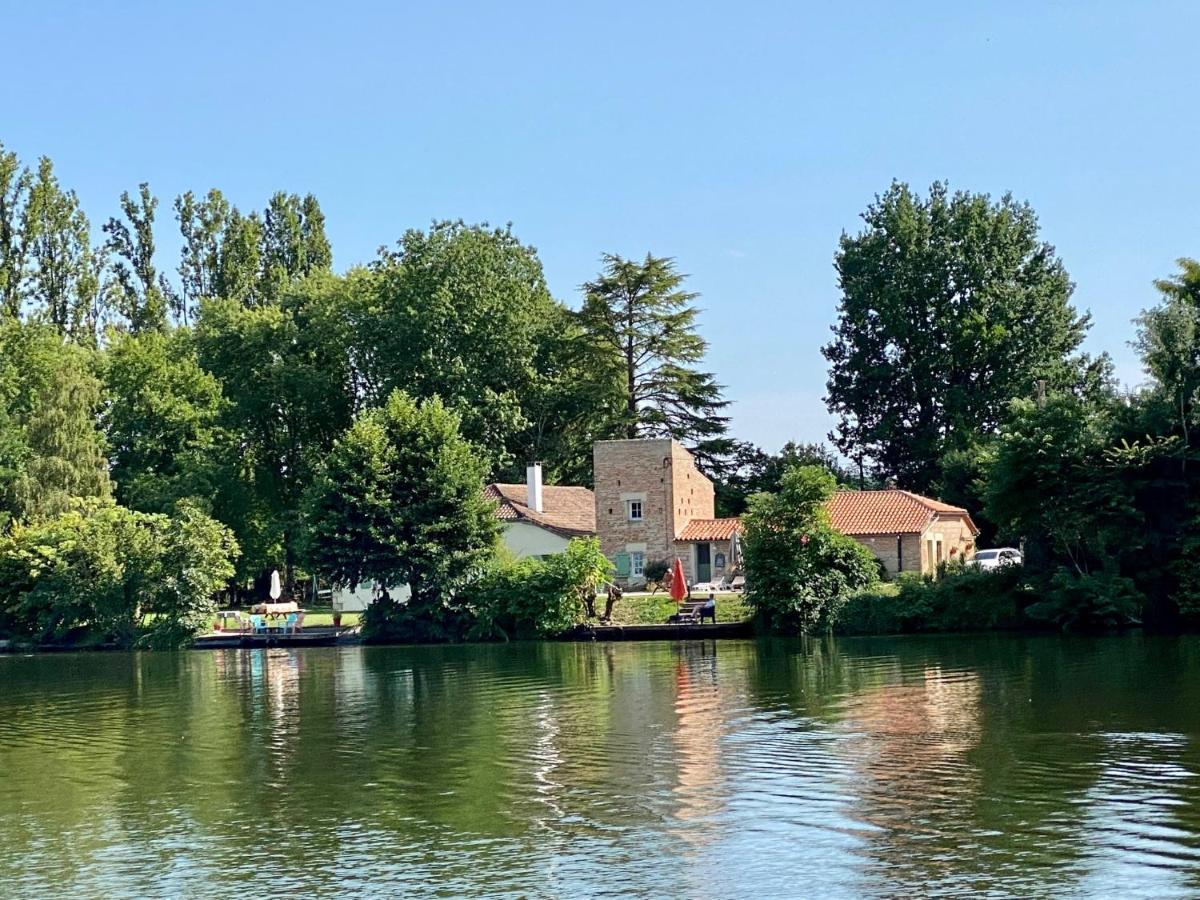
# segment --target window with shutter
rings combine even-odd
[[[630,554],[626,553],[618,553],[615,557],[616,575],[619,577],[629,577],[631,570],[631,563]]]

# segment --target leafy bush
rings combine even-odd
[[[361,618],[362,633],[365,640],[372,643],[443,643],[461,641],[466,637],[467,623],[462,611],[444,606],[434,607],[417,607],[409,603],[400,603],[388,593],[368,605]]]
[[[665,558],[659,558],[646,561],[643,568],[643,572],[648,588],[653,591],[662,586],[671,567],[671,561]]]
[[[861,591],[852,596],[839,613],[834,627],[841,633],[860,634],[930,631],[962,631],[1018,628],[1027,623],[1022,608],[1035,596],[1023,582],[1021,569],[1014,567],[992,570],[984,570],[955,563],[943,567],[939,578],[908,573],[901,574],[894,585]]]
[[[778,494],[758,494],[750,499],[743,542],[747,600],[768,630],[787,632],[806,631],[834,621],[841,607],[854,592],[878,582],[878,566],[873,553],[853,540],[831,528],[824,505],[836,487],[834,476],[818,466],[799,466],[784,473]]]
[[[1042,601],[1030,605],[1026,612],[1031,619],[1054,623],[1066,631],[1087,631],[1104,630],[1127,625],[1135,621],[1144,599],[1131,579],[1106,571],[1082,575],[1061,567],[1051,578]]]
[[[14,524],[0,538],[0,603],[10,631],[38,642],[58,641],[113,642],[121,646],[177,646],[185,642],[212,618],[213,596],[234,573],[232,560],[238,551],[229,530],[191,506],[182,506],[173,517],[135,512],[109,502],[91,501],[69,512],[30,526]]]
[[[474,620],[470,630],[470,637],[486,639],[550,637],[567,630],[575,621],[585,597],[594,596],[597,590],[611,575],[611,565],[601,552],[598,538],[572,539],[564,551],[541,560],[530,558],[500,562],[468,588],[465,596]]]

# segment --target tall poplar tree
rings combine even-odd
[[[127,319],[131,332],[161,331],[166,328],[168,305],[173,305],[173,292],[165,277],[158,273],[154,262],[155,242],[153,231],[158,200],[150,192],[148,184],[142,182],[136,199],[124,191],[121,196],[121,207],[124,219],[110,218],[103,228],[108,237],[108,249],[116,258],[112,266],[115,289],[115,304],[119,312]]]

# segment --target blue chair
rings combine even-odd
[[[263,634],[267,633],[267,627],[265,617],[261,615],[251,615],[250,618],[252,632],[256,634]]]
[[[298,613],[288,613],[285,619],[284,630],[287,633],[295,633],[297,629]]]

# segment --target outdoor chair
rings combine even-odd
[[[263,634],[267,633],[267,624],[264,616],[255,614],[250,616],[251,631],[255,634]]]
[[[284,621],[284,631],[287,633],[295,633],[298,617],[298,613],[288,613]]]
[[[668,624],[699,624],[700,608],[704,605],[705,601],[688,601],[679,604],[677,612],[671,615],[667,620]]]

